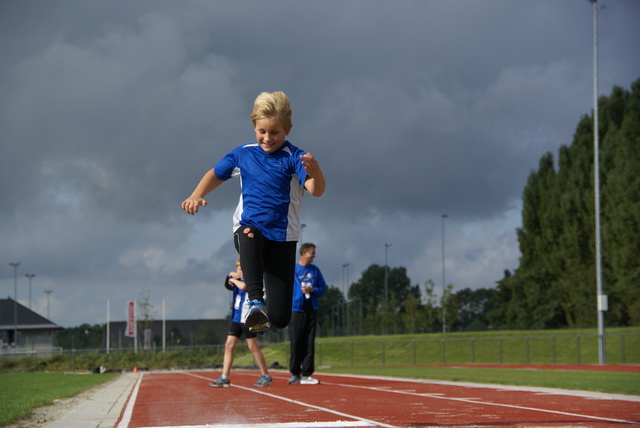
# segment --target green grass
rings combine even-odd
[[[580,390],[632,395],[640,395],[640,373],[634,372],[591,371],[587,370],[540,370],[499,368],[437,367],[392,366],[388,367],[341,367],[321,368],[317,374],[326,373],[355,374],[400,377],[421,379],[514,385]]]
[[[57,373],[23,373],[19,374],[0,374],[0,427],[4,425],[29,415],[33,408],[50,404],[56,399],[72,396],[93,385],[101,383],[113,378],[119,374],[85,375],[81,375]]]
[[[598,364],[598,340],[595,329],[573,329],[567,330],[504,331],[459,333],[317,338],[316,345],[316,366],[366,366],[446,364]],[[222,364],[223,346],[198,349],[176,348],[163,352],[156,350],[134,352],[130,350],[110,353],[74,351],[46,358],[32,356],[19,358],[0,358],[0,373],[21,372],[50,372],[88,370],[101,366],[117,370],[131,370],[134,366],[152,369],[184,367],[202,367]],[[607,364],[640,364],[640,327],[606,329],[606,346]],[[277,361],[285,367],[288,360],[288,343],[268,345],[264,350],[268,363]],[[251,365],[253,360],[245,346],[238,346],[236,356],[237,365]]]
[[[223,346],[197,349],[180,348],[164,351],[144,351],[140,350],[135,354],[132,349],[120,352],[112,352],[108,354],[94,350],[85,351],[77,350],[73,353],[68,351],[62,354],[36,359],[32,356],[0,358],[0,373],[49,372],[65,372],[81,370],[91,371],[98,367],[105,367],[112,370],[130,371],[134,367],[154,369],[184,367],[200,367],[217,364],[222,364],[223,354]],[[247,352],[246,347],[239,347],[238,352],[240,354]]]
[[[353,366],[419,365],[432,364],[599,364],[598,341],[595,329],[510,331],[437,334],[320,338],[316,342],[316,366]],[[608,329],[605,343],[607,364],[640,364],[640,327]],[[288,358],[288,343],[269,346],[265,352],[268,361],[277,361],[285,365]]]
[[[316,342],[316,367],[323,367],[317,372],[391,376],[426,379],[532,386],[636,395],[640,395],[640,373],[582,370],[533,370],[505,368],[487,368],[423,367],[419,365],[440,364],[576,364],[598,364],[598,345],[595,329],[511,331],[410,335],[320,338]],[[640,364],[640,327],[607,329],[606,350],[607,364]],[[288,344],[277,344],[262,349],[269,364],[275,361],[286,367],[288,360]],[[236,361],[246,365],[251,361],[249,355]],[[576,336],[580,336],[578,346]]]

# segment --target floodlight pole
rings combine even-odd
[[[17,304],[17,268],[20,264],[20,262],[13,262],[8,264],[14,268],[14,344],[17,348],[18,344],[18,339],[17,318],[17,313],[18,309]]]
[[[44,291],[47,295],[47,319],[50,320],[50,294],[51,294],[53,290],[44,290]]]
[[[384,333],[387,334],[387,324],[389,319],[388,316],[388,260],[388,248],[393,244],[386,243],[384,244],[385,254],[384,279],[385,302],[384,317],[385,325],[384,329]]]
[[[384,278],[385,294],[385,311],[388,307],[388,261],[387,263],[388,257],[388,248],[393,245],[392,244],[386,243],[384,244],[385,250],[385,274]]]
[[[107,304],[106,325],[106,353],[109,354],[110,352],[110,300],[107,300]]]
[[[31,309],[32,295],[32,278],[33,278],[37,275],[33,274],[25,274],[25,275],[29,280],[29,309]]]
[[[446,334],[446,322],[445,301],[445,291],[446,287],[445,276],[445,220],[448,216],[447,214],[443,214],[442,217],[442,285],[443,289],[442,302],[442,332]]]
[[[346,321],[347,331],[346,329],[348,335],[351,335],[350,307],[348,299],[348,289],[349,281],[348,268],[351,263],[344,263],[343,266],[343,281],[345,306]],[[345,273],[346,270],[346,275]]]
[[[345,301],[348,301],[348,297],[349,279],[349,267],[351,263],[348,262],[342,265],[343,271],[343,284]]]
[[[598,0],[590,0],[593,5],[593,90],[594,116],[594,183],[595,205],[595,228],[596,262],[597,302],[598,343],[599,357],[599,364],[606,364],[604,328],[604,311],[608,310],[607,296],[602,294],[602,284],[601,245],[600,210],[599,143],[598,102]]]

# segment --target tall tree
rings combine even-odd
[[[367,315],[372,311],[376,312],[383,308],[385,301],[385,268],[376,264],[372,264],[363,272],[361,278],[356,282],[352,284],[348,292],[349,300],[362,300],[362,302],[368,302],[372,299],[373,303],[365,306],[365,314]],[[405,301],[409,293],[415,298],[419,300],[421,296],[419,286],[417,285],[412,286],[405,267],[396,267],[388,269],[387,284],[387,294],[386,299],[390,305],[389,313],[397,313],[404,311]],[[391,303],[395,295],[395,300],[393,304]]]
[[[434,328],[437,318],[437,300],[435,292],[436,286],[432,279],[428,279],[425,283],[424,306],[425,318],[425,322],[424,331],[430,332],[434,332]]]
[[[553,190],[555,186],[556,176],[552,154],[548,153],[541,158],[538,170],[531,173],[523,193],[522,226],[517,232],[521,253],[520,265],[515,274],[499,282],[499,286],[510,289],[508,301],[502,303],[507,306],[503,312],[503,327],[518,328],[536,328],[549,327],[549,321],[557,319],[558,291],[554,286],[561,268],[561,261],[557,259],[557,237],[561,228],[557,214],[557,197]]]
[[[422,312],[419,307],[419,300],[415,298],[412,294],[409,294],[405,301],[405,312],[401,315],[405,330],[408,333],[414,333],[418,332],[423,325],[422,320],[424,317]]]
[[[596,326],[596,305],[594,171],[594,129],[592,117],[584,116],[579,122],[571,145],[560,147],[556,172],[552,153],[545,154],[540,161],[538,170],[531,172],[523,193],[522,226],[517,232],[521,254],[520,265],[513,274],[506,275],[498,284],[497,300],[501,305],[489,315],[491,321],[500,323],[501,327],[534,328],[572,326],[579,327]],[[640,198],[640,80],[633,84],[630,92],[618,87],[613,88],[611,96],[599,98],[600,177],[603,284],[604,293],[609,295],[610,309],[606,316],[608,325],[640,324]]]
[[[373,264],[368,267],[362,274],[359,280],[351,285],[348,292],[348,296],[349,300],[355,300],[359,299],[365,302],[365,316],[369,316],[371,312],[376,312],[381,302],[384,302],[384,266]]]
[[[460,305],[456,295],[452,293],[453,288],[453,284],[448,284],[445,288],[440,302],[442,308],[444,308],[444,315],[442,311],[437,312],[440,323],[445,325],[446,331],[452,331],[452,329],[458,320],[460,309]],[[445,319],[443,321],[443,314]]]
[[[498,290],[482,288],[474,290],[467,288],[455,292],[460,307],[458,319],[458,324],[462,330],[483,330],[489,327],[489,323],[487,314],[496,307],[495,296]]]
[[[325,294],[319,300],[318,321],[319,331],[323,334],[328,332],[340,323],[340,319],[337,314],[339,314],[338,308],[339,309],[345,306],[345,300],[343,292],[338,288],[331,285],[326,286]]]
[[[640,325],[640,240],[638,233],[640,225],[640,79],[633,84],[630,94],[620,88],[615,88],[611,96],[603,104],[603,115],[608,128],[603,143],[602,163],[607,173],[603,183],[602,198],[604,206],[617,208],[603,210],[603,221],[602,246],[607,270],[606,281],[609,285],[608,289],[610,308],[607,320],[610,324],[614,323],[622,325],[633,324]]]

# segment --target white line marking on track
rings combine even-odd
[[[394,381],[425,384],[443,385],[470,388],[487,388],[492,390],[509,392],[514,391],[536,392],[541,392],[553,395],[564,395],[582,397],[589,397],[599,399],[608,399],[625,401],[640,402],[640,395],[630,395],[603,393],[592,391],[569,390],[565,389],[509,385],[452,381],[444,381],[396,377],[365,375],[356,375],[340,374],[322,373],[323,377],[345,377],[380,380],[387,381]]]
[[[121,420],[117,428],[128,428],[129,423],[132,417],[133,409],[138,393],[142,378],[145,373],[141,373],[132,392],[126,407],[125,411]]]
[[[286,423],[245,424],[247,423],[233,424],[219,424],[174,426],[152,427],[143,427],[146,428],[236,428],[240,427],[245,428],[340,428],[363,427],[368,427],[375,426],[364,422],[356,421],[337,421],[333,422],[316,422],[302,423],[298,422]]]
[[[595,420],[620,423],[629,424],[636,424],[637,422],[596,416],[573,413],[544,409],[513,405],[498,403],[494,403],[483,401],[479,401],[475,399],[461,398],[431,395],[430,398],[441,400],[446,400],[491,406],[511,408],[521,410],[527,410],[569,416],[585,418]],[[424,396],[424,394],[409,393],[402,390],[393,390],[385,388],[378,388],[344,384],[325,382],[323,384],[364,389],[382,392],[410,395]]]
[[[340,416],[356,420],[370,425],[353,425],[356,426],[378,426],[390,428],[395,428],[395,426],[382,423],[337,411],[328,408],[322,407],[276,395],[254,389],[236,385],[230,385],[233,387],[243,389],[251,392],[260,394],[281,400],[327,412]],[[210,381],[214,379],[201,376],[186,372],[182,374]],[[324,425],[314,425],[317,426],[326,426]],[[211,425],[217,427],[217,425]]]

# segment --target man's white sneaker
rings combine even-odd
[[[313,385],[318,384],[321,382],[319,380],[314,378],[311,376],[303,376],[301,380],[300,379],[300,384],[305,385]]]

